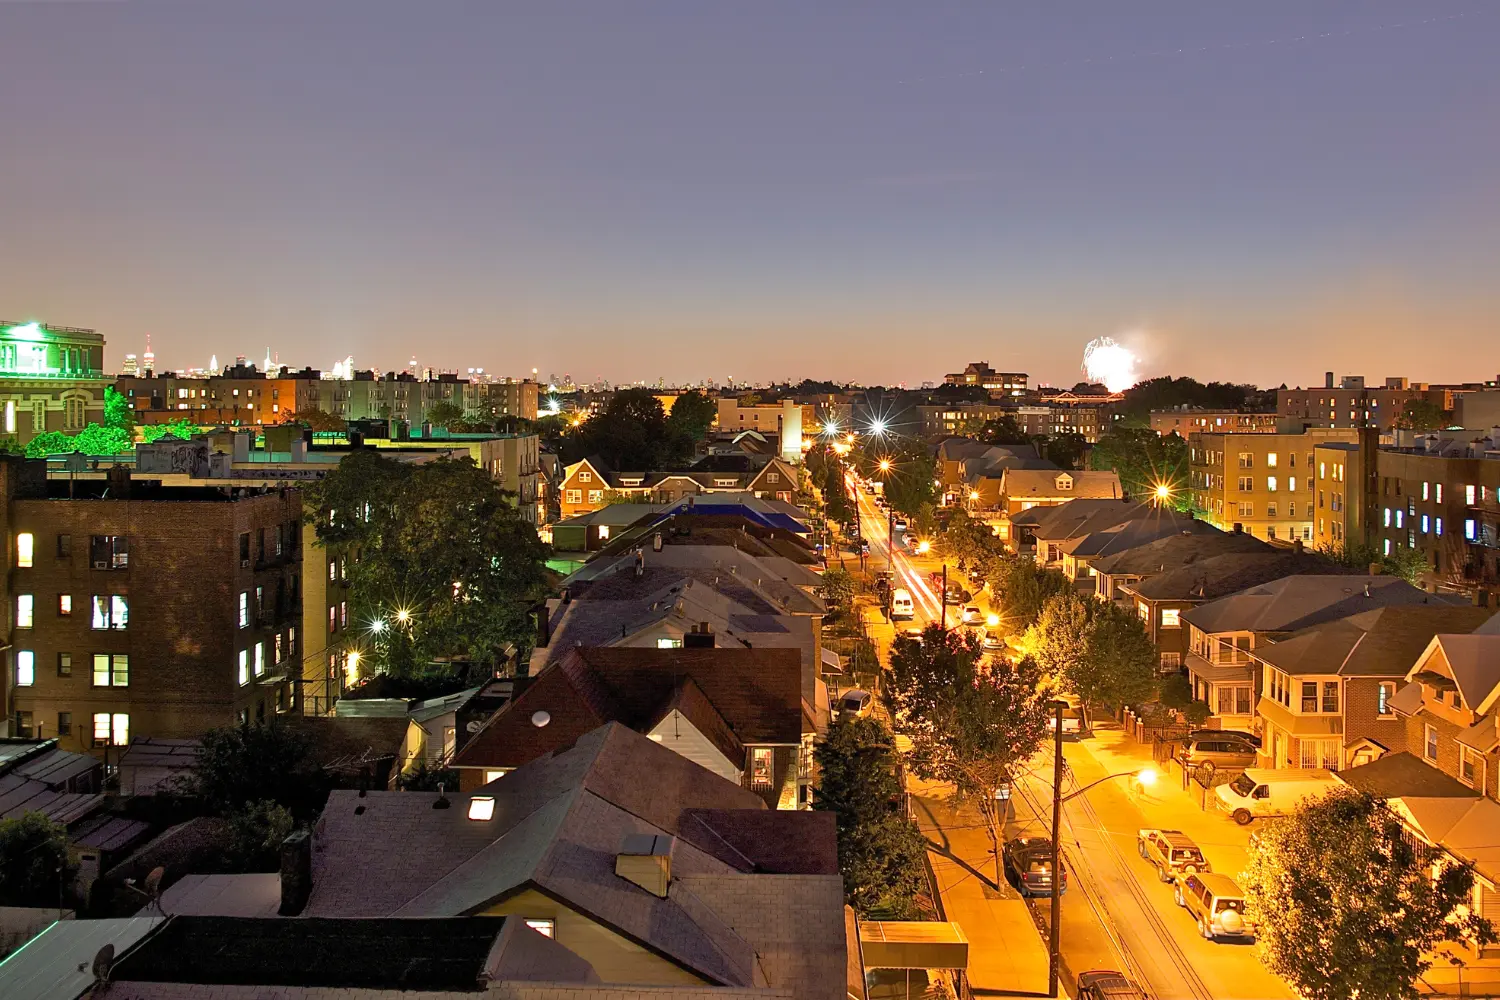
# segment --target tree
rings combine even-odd
[[[1184,406],[1200,408],[1240,410],[1249,408],[1259,398],[1256,386],[1214,382],[1205,384],[1188,377],[1163,376],[1142,381],[1126,391],[1119,409],[1130,423],[1137,426],[1149,426],[1150,411]]]
[[[1306,1000],[1411,1000],[1422,994],[1415,984],[1434,962],[1433,949],[1443,944],[1488,944],[1497,940],[1491,923],[1469,909],[1474,879],[1473,868],[1408,834],[1399,818],[1384,803],[1352,789],[1338,789],[1303,804],[1286,820],[1268,825],[1251,838],[1249,863],[1241,877],[1251,911],[1258,916],[1257,934],[1264,963]]]
[[[987,560],[982,566],[996,605],[1001,609],[1003,623],[1012,634],[1024,631],[1035,622],[1045,602],[1052,596],[1072,593],[1071,582],[1059,570],[1038,568],[1034,561],[1023,557],[1004,553]]]
[[[70,435],[57,431],[46,432],[38,435],[29,442],[26,449],[27,457],[38,458],[56,454],[67,454],[78,452],[91,456],[110,457],[130,451],[133,446],[132,432],[118,427],[108,427],[92,423],[75,435]]]
[[[717,402],[698,390],[689,390],[677,396],[673,403],[668,422],[673,433],[684,436],[694,443],[704,440],[717,417]]]
[[[820,589],[823,598],[830,609],[841,614],[847,613],[852,606],[855,592],[855,582],[853,577],[848,571],[841,568],[830,568],[823,574]]]
[[[814,751],[820,781],[814,793],[814,808],[835,813],[838,857],[846,892],[846,901],[863,916],[879,916],[891,919],[911,919],[917,915],[916,899],[926,883],[923,865],[926,844],[918,828],[904,815],[902,789],[895,772],[896,758],[893,736],[876,718],[835,721]]]
[[[1115,605],[1066,593],[1047,598],[1035,623],[1026,632],[1025,645],[1045,668],[1051,671],[1088,707],[1133,703],[1149,697],[1154,687],[1159,656],[1140,619]]]
[[[76,866],[71,862],[66,825],[51,820],[40,811],[28,811],[13,818],[0,820],[0,906],[60,907],[62,888],[71,882]]]
[[[192,774],[183,790],[200,799],[213,814],[229,818],[258,803],[269,802],[286,807],[295,815],[308,819],[321,806],[328,787],[322,776],[310,765],[308,744],[298,732],[277,723],[244,724],[212,729],[203,735]]]
[[[455,790],[459,788],[460,772],[453,768],[429,768],[425,761],[412,770],[402,772],[397,776],[396,783],[398,789],[409,791],[425,791],[434,792],[439,791],[439,786],[447,790]]]
[[[132,433],[135,426],[134,412],[130,399],[111,386],[105,386],[103,426],[110,429]]]
[[[361,659],[375,670],[410,677],[437,663],[471,663],[477,675],[488,676],[508,646],[528,647],[532,636],[531,608],[546,590],[545,561],[547,550],[532,525],[522,520],[512,497],[470,459],[443,459],[417,466],[389,461],[370,451],[353,452],[331,473],[309,490],[309,516],[324,547],[359,546],[360,558],[350,566],[350,610],[361,631],[348,633],[360,646]]]
[[[297,423],[315,432],[343,432],[348,428],[345,419],[314,407],[308,407],[296,411],[290,422]]]
[[[927,453],[925,447],[918,450],[893,454],[889,459],[891,466],[888,472],[881,473],[884,484],[884,495],[894,511],[915,518],[923,508],[933,505],[937,498],[936,469],[935,459]]]
[[[891,648],[889,672],[885,679],[885,694],[897,731],[905,733],[931,725],[940,705],[951,692],[957,678],[972,675],[982,652],[977,639],[959,630],[946,631],[935,623],[927,626],[920,638],[898,634]]]
[[[1186,441],[1174,433],[1163,437],[1147,427],[1115,427],[1101,438],[1089,454],[1093,470],[1115,470],[1126,494],[1131,497],[1141,499],[1153,496],[1158,485],[1167,484],[1173,491],[1171,503],[1176,509],[1187,510],[1191,503],[1190,491],[1185,488],[1188,482],[1188,447]]]
[[[144,443],[153,443],[166,437],[171,436],[183,441],[190,440],[197,431],[196,425],[189,418],[183,418],[167,424],[145,425],[139,428],[140,435]]]
[[[853,521],[856,516],[854,505],[848,494],[845,481],[845,471],[842,462],[830,456],[826,461],[822,486],[822,493],[826,517],[831,523],[844,524]]]
[[[637,388],[616,391],[605,410],[579,424],[565,440],[565,457],[571,462],[596,454],[611,468],[648,471],[665,468],[684,459],[690,451],[690,442],[671,432],[662,403],[650,389]]]
[[[946,526],[937,536],[937,548],[943,557],[969,565],[982,565],[988,559],[1004,552],[1003,543],[988,524],[973,517],[961,509],[954,509],[949,517]]]
[[[448,401],[444,400],[435,403],[426,410],[425,421],[432,426],[448,430],[455,430],[465,424],[465,413],[461,406]]]
[[[1046,458],[1064,469],[1076,468],[1084,456],[1088,453],[1090,446],[1084,436],[1075,432],[1063,432],[1042,438],[1040,450]]]
[[[297,825],[290,810],[273,800],[261,800],[247,803],[228,815],[229,840],[227,864],[240,872],[274,872],[279,868],[281,844]]]
[[[1031,442],[1013,415],[1007,413],[995,418],[984,421],[975,435],[976,439],[986,444],[995,445],[1023,445]]]
[[[1415,431],[1430,431],[1442,429],[1447,423],[1447,414],[1435,403],[1423,396],[1406,401],[1396,423],[1398,427]]]

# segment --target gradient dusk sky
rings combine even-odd
[[[1071,385],[1087,340],[1126,331],[1148,374],[1318,385],[1324,370],[1432,381],[1495,378],[1500,356],[1500,3],[1250,2],[759,3],[647,2],[484,3],[256,0],[247,3],[0,3],[0,318],[98,328],[113,367],[151,333],[160,368],[184,368],[276,351],[283,363],[325,368],[351,353],[360,367],[424,365],[632,380],[828,378],[917,385],[976,360]]]

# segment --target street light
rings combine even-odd
[[[882,459],[879,463],[879,468],[881,472],[889,472],[891,468],[891,461],[888,459]]]
[[[925,555],[931,550],[931,542],[927,540],[922,540],[917,547],[918,554]]]
[[[1148,767],[1139,770],[1107,775],[1064,796],[1062,792],[1063,758],[1063,712],[1068,706],[1064,701],[1053,701],[1054,743],[1053,808],[1051,838],[1051,865],[1053,877],[1049,933],[1049,978],[1048,997],[1059,996],[1060,954],[1060,910],[1062,869],[1061,871],[1059,839],[1062,804],[1107,781],[1123,777],[1134,777],[1142,786],[1149,787],[1155,784],[1158,775],[1154,768]]]

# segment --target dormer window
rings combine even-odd
[[[1061,491],[1070,491],[1073,487],[1073,478],[1065,474],[1057,477],[1056,482],[1057,488]]]
[[[592,481],[592,476],[590,472],[586,470],[581,470],[578,477],[579,482],[587,483]]]

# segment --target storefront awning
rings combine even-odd
[[[899,922],[860,922],[860,945],[866,969],[967,969],[969,944],[960,926],[952,922],[922,921],[903,921]]]

